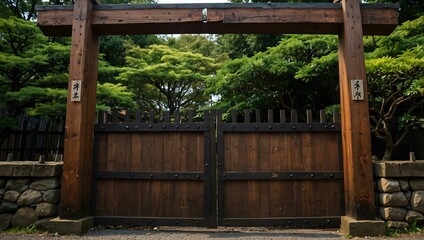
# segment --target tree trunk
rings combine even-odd
[[[387,137],[385,142],[386,142],[384,155],[383,156],[382,160],[391,160],[391,157],[394,149],[394,145],[392,139],[388,137]]]

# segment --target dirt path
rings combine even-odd
[[[228,239],[253,240],[286,239],[290,240],[329,239],[347,239],[339,230],[335,229],[292,229],[270,228],[237,228],[221,227],[217,229],[182,227],[161,227],[152,229],[139,228],[121,229],[94,229],[83,236],[66,236],[50,235],[46,233],[32,234],[0,234],[0,239],[9,240],[15,239],[23,240],[38,239],[53,240],[57,239],[72,240],[78,239],[79,240],[134,240],[138,239],[143,240],[184,240],[193,239],[224,240]],[[424,239],[424,234],[419,235],[415,234],[413,235],[404,235],[394,238],[384,237],[374,238],[352,238],[355,239],[419,239]]]

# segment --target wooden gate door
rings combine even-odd
[[[171,122],[170,113],[164,113],[163,121],[157,122],[153,113],[144,117],[138,112],[134,117],[129,114],[121,115],[125,119],[121,124],[118,120],[119,115],[116,111],[110,120],[100,119],[95,129],[94,183],[93,215],[97,224],[128,225],[171,225],[216,226],[215,167],[215,163],[211,157],[213,145],[211,139],[214,134],[210,134],[214,129],[209,111],[204,113],[204,120],[200,122],[193,122],[193,112],[190,110],[184,121],[177,111]]]
[[[266,123],[261,123],[260,114],[256,112],[256,121],[251,123],[249,110],[244,115],[244,123],[237,123],[237,115],[232,113],[232,123],[223,123],[218,113],[218,163],[219,173],[218,181],[219,203],[218,224],[228,226],[340,226],[340,216],[344,215],[343,172],[341,152],[340,125],[339,121],[329,123],[325,121],[325,114],[321,110],[321,122],[312,124],[312,114],[308,110],[307,123],[298,123],[296,111],[292,112],[292,118],[291,123],[286,123],[284,110],[280,112],[280,123],[273,123],[273,111],[268,111],[268,119]]]

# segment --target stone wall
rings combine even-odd
[[[60,199],[60,182],[62,174],[63,164],[59,163],[17,162],[0,162],[0,229],[11,227],[26,227],[36,223],[37,228],[46,229],[48,221],[58,215],[58,207]]]
[[[377,216],[383,220],[385,220],[389,228],[400,229],[405,229],[411,224],[416,223],[422,225],[424,221],[424,161],[395,161],[379,162],[377,161],[373,163],[374,171],[376,196],[376,204]]]

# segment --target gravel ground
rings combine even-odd
[[[210,239],[221,240],[230,239],[253,240],[283,239],[296,240],[305,239],[303,240],[314,239],[345,239],[346,237],[337,229],[292,229],[270,228],[238,228],[220,227],[216,229],[185,227],[160,227],[155,229],[143,228],[121,228],[115,229],[97,228],[93,229],[84,236],[66,236],[50,235],[46,233],[32,234],[22,234],[0,233],[0,239],[9,240],[15,239],[18,240],[42,239],[51,240],[76,240],[131,240],[138,239],[147,240],[171,240],[200,239]],[[373,238],[366,237],[361,239],[424,239],[424,234],[416,235],[404,235],[394,238],[383,237]]]

